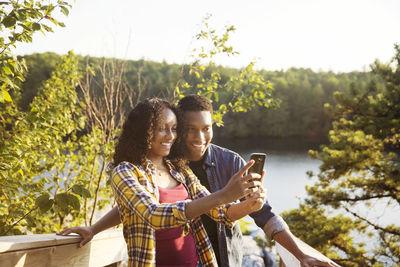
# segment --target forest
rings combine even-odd
[[[337,91],[347,93],[355,86],[364,89],[372,82],[378,83],[382,82],[377,77],[368,72],[337,73],[331,72],[316,72],[310,69],[292,68],[285,71],[272,71],[260,70],[263,79],[269,82],[275,90],[271,93],[274,98],[279,100],[279,108],[268,109],[264,107],[258,107],[245,113],[228,113],[224,118],[224,127],[216,127],[216,137],[244,138],[253,137],[296,137],[318,141],[326,140],[331,126],[332,118],[324,109],[325,104],[334,104],[333,94]],[[157,96],[171,99],[175,86],[183,76],[191,85],[197,85],[196,77],[191,77],[188,73],[188,66],[147,61],[120,60],[85,57],[78,57],[82,70],[88,64],[101,64],[107,61],[120,61],[116,64],[124,65],[123,81],[132,91],[140,87],[141,92],[141,98]],[[53,53],[45,53],[23,56],[30,71],[24,83],[20,104],[21,108],[26,110],[36,94],[39,87],[43,81],[49,78],[61,56]],[[206,70],[206,75],[210,75],[210,71],[218,71],[221,76],[221,84],[225,83],[232,76],[237,74],[239,70],[215,65],[211,70]],[[232,93],[220,91],[221,102],[225,102],[229,99],[233,98]],[[101,79],[101,75],[97,75],[97,79]]]
[[[52,233],[69,225],[92,225],[96,211],[113,205],[106,167],[111,158],[115,144],[127,111],[144,98],[158,96],[175,102],[185,95],[193,93],[204,95],[213,101],[216,137],[248,138],[263,137],[291,137],[322,140],[320,148],[309,152],[310,156],[321,161],[318,173],[307,173],[317,181],[306,188],[308,196],[298,208],[286,211],[282,215],[295,235],[342,266],[396,266],[400,260],[400,229],[399,225],[378,223],[359,211],[379,208],[378,203],[399,210],[400,203],[400,46],[394,43],[394,54],[390,62],[371,61],[370,71],[345,73],[319,72],[301,68],[276,71],[259,70],[253,61],[241,69],[225,68],[214,63],[215,54],[235,55],[236,51],[228,44],[229,36],[236,28],[230,26],[220,36],[206,23],[196,39],[210,41],[209,51],[201,49],[195,53],[192,63],[185,65],[80,56],[70,52],[66,55],[47,53],[17,57],[11,49],[22,43],[30,43],[35,32],[50,32],[65,25],[53,16],[55,9],[67,16],[71,5],[63,1],[12,1],[1,3],[9,8],[0,10],[0,29],[5,33],[0,42],[0,236],[29,234]]]

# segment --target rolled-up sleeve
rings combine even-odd
[[[276,215],[269,220],[264,227],[264,229],[265,233],[270,240],[272,240],[275,234],[276,234],[284,230],[289,229],[288,225],[286,223],[281,216],[277,215]]]
[[[166,203],[160,204],[158,200],[142,185],[138,181],[139,172],[135,172],[131,165],[128,163],[120,163],[114,170],[112,174],[111,184],[117,203],[123,206],[139,216],[144,221],[150,225],[155,229],[161,229],[177,227],[188,223],[185,213],[186,204],[191,200],[180,201],[173,203]]]

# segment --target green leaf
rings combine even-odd
[[[82,193],[82,197],[86,198],[90,198],[91,196],[91,194],[89,190],[85,188],[83,188]]]
[[[5,66],[4,68],[3,66],[3,71],[8,75],[12,75],[13,73],[9,67]]]
[[[69,194],[68,197],[68,201],[70,206],[74,209],[78,211],[80,210],[80,202],[78,197],[72,194]]]
[[[32,25],[32,29],[36,31],[40,30],[41,29],[41,25],[38,23],[33,23]]]
[[[73,194],[67,193],[59,193],[61,194],[57,194],[56,197],[57,204],[61,209],[65,209],[69,206],[76,210],[80,211],[80,202],[78,197]]]
[[[90,198],[91,196],[91,194],[89,190],[87,189],[82,185],[74,185],[72,188],[72,192],[73,192],[78,195],[85,198]]]
[[[49,195],[48,193],[44,193],[44,194],[38,197],[35,201],[36,206],[40,208],[41,212],[43,213],[47,211],[53,206],[54,202],[54,200],[53,199],[49,199]]]
[[[72,186],[72,192],[79,195],[82,195],[82,187],[83,189],[82,185],[78,185],[76,184]]]
[[[69,10],[64,6],[60,6],[61,10],[61,11],[64,15],[68,16],[69,12]]]
[[[63,209],[66,209],[68,206],[69,201],[67,200],[69,200],[68,195],[67,193],[59,193],[61,194],[57,194],[55,198],[56,202],[56,205]]]
[[[7,16],[7,18],[6,16],[2,22],[3,25],[8,28],[13,27],[16,23],[17,22],[14,16]]]
[[[8,92],[6,90],[2,89],[2,98],[0,98],[0,100],[3,99],[8,102],[12,102],[12,99]]]
[[[41,27],[48,32],[53,32],[53,29],[50,27],[44,24],[42,24]]]

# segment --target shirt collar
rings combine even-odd
[[[183,183],[183,179],[182,178],[179,174],[180,173],[176,171],[174,166],[170,160],[165,158],[164,157],[164,161],[168,170],[173,177],[181,183]],[[156,167],[155,165],[150,159],[146,158],[145,164],[142,165],[144,169],[149,169],[154,173],[155,173]]]
[[[215,162],[212,151],[210,150],[212,150],[211,146],[213,145],[211,143],[207,148],[203,158],[204,164],[210,167],[213,166],[215,166]]]
[[[156,169],[156,167],[154,163],[148,158],[146,157],[145,163],[142,165],[144,169],[150,168],[152,169]],[[170,172],[173,168],[174,170],[174,167],[170,160],[169,160],[165,158],[162,160],[165,162],[168,169]]]

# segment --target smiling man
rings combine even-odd
[[[211,143],[213,135],[212,124],[212,118],[213,110],[211,102],[205,97],[197,95],[190,95],[181,99],[177,105],[183,117],[184,129],[185,133],[183,142],[185,147],[185,156],[190,162],[190,167],[203,185],[211,192],[215,192],[221,189],[228,183],[229,179],[245,165],[245,161],[236,153],[230,150],[218,146]],[[258,227],[262,228],[269,239],[277,241],[294,255],[301,262],[303,267],[320,266],[330,266],[337,267],[338,265],[331,261],[320,260],[308,255],[301,250],[295,241],[294,237],[289,230],[287,225],[282,218],[271,211],[271,207],[267,200],[259,211],[249,214],[254,220]],[[205,215],[202,215],[201,218],[211,242],[218,261],[218,266],[242,266],[243,248],[241,231],[237,221],[231,229],[215,222]],[[63,235],[71,233],[79,233],[82,237],[81,246],[91,240],[95,234],[120,223],[119,215],[117,208],[114,208],[95,224],[89,227],[76,227],[67,229],[59,233]]]

